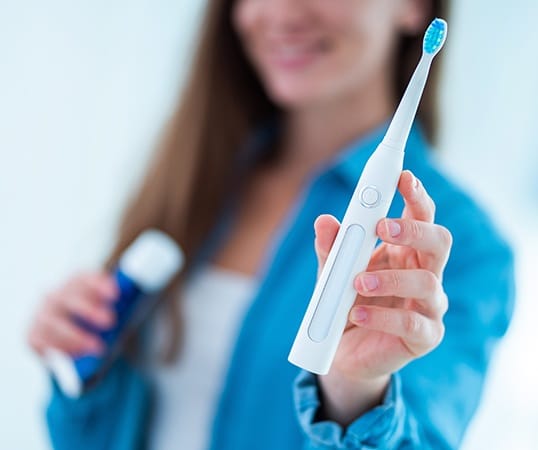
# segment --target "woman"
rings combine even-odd
[[[477,405],[492,349],[507,327],[512,307],[512,263],[510,251],[472,200],[441,175],[429,159],[427,139],[435,136],[435,72],[431,77],[408,143],[404,170],[389,217],[378,224],[379,245],[367,271],[354,279],[358,295],[329,375],[316,377],[287,363],[286,357],[311,294],[317,272],[323,265],[356,182],[367,159],[380,140],[420,54],[423,31],[434,16],[444,16],[441,1],[433,0],[212,0],[209,7],[192,73],[180,106],[142,186],[124,216],[117,243],[109,261],[109,268],[134,237],[148,227],[158,227],[174,237],[185,250],[188,265],[181,278],[170,292],[144,341],[130,347],[136,358],[121,357],[98,383],[77,400],[65,398],[55,385],[46,418],[55,448],[177,448],[186,449],[411,448],[456,449]],[[51,345],[73,354],[104,351],[102,343],[73,324],[73,314],[104,328],[115,321],[106,302],[117,290],[108,274],[100,273],[75,277],[47,298],[36,317],[28,338],[38,354]],[[149,359],[160,341],[175,358],[165,367]],[[168,319],[170,333],[163,334],[160,319]],[[310,234],[314,224],[314,253]],[[174,310],[179,305],[182,321]]]

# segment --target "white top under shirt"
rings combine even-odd
[[[184,285],[181,300],[183,335],[183,345],[180,357],[170,365],[153,366],[150,373],[156,388],[156,400],[155,417],[150,434],[150,448],[154,450],[204,450],[208,447],[212,423],[237,334],[245,312],[254,296],[257,286],[257,280],[241,273],[206,265],[193,274]],[[155,331],[156,345],[165,337],[158,325]]]

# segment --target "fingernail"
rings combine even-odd
[[[399,223],[391,220],[387,220],[386,222],[387,230],[390,236],[393,237],[397,237],[401,232],[401,227]]]
[[[359,276],[360,283],[363,291],[371,291],[377,288],[378,288],[379,284],[378,278],[376,275],[368,274],[364,274]]]
[[[364,322],[367,318],[368,314],[365,308],[359,307],[352,309],[351,316],[351,320],[354,322]]]

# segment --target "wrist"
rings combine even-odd
[[[330,371],[327,375],[317,377],[318,384],[320,391],[321,406],[318,415],[321,419],[334,421],[345,427],[369,410],[381,404],[390,381],[390,374],[370,379],[351,379],[341,375],[334,371]]]

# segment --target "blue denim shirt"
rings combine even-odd
[[[341,150],[332,163],[313,175],[273,241],[260,273],[261,285],[243,321],[233,352],[211,431],[211,450],[418,449],[453,449],[459,446],[464,432],[479,402],[487,367],[496,344],[506,330],[512,313],[514,298],[512,254],[506,243],[500,238],[487,217],[471,199],[436,169],[419,126],[414,126],[409,137],[404,165],[419,177],[436,203],[436,222],[445,226],[453,233],[453,249],[445,271],[443,284],[451,305],[445,317],[446,333],[440,346],[427,355],[412,362],[391,376],[390,384],[382,403],[359,417],[345,429],[333,421],[315,421],[320,399],[316,376],[301,370],[287,362],[287,356],[307,305],[315,282],[317,265],[313,244],[313,223],[318,214],[329,213],[341,219],[365,163],[387,130],[385,124]],[[141,371],[120,358],[100,383],[77,400],[65,398],[54,383],[46,418],[55,449],[143,449],[150,426],[153,396],[151,386]],[[398,193],[388,215],[399,218],[403,208],[403,200]]]

